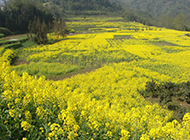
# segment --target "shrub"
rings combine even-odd
[[[0,33],[0,38],[4,36],[4,34]]]

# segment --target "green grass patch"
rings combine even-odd
[[[73,72],[84,68],[82,67],[80,67],[76,65],[68,65],[57,63],[52,63],[40,62],[36,63],[32,62],[29,65],[25,64],[16,66],[11,69],[14,70],[20,75],[22,75],[24,71],[25,72],[26,72],[33,76],[35,75],[39,76],[43,75],[47,77],[48,76],[52,76],[54,77],[64,75],[68,73]]]
[[[28,40],[22,43],[23,47],[22,49],[25,48],[33,46],[37,46],[37,44],[31,40]]]
[[[153,42],[150,42],[153,44],[159,46],[179,46],[177,45],[169,42],[163,41],[157,41]]]
[[[158,72],[158,73],[162,74],[167,75],[173,78],[177,77],[180,77],[182,73],[188,70],[188,68],[182,67],[177,67],[177,66],[170,63],[161,63],[157,64],[157,63],[152,62],[150,63],[142,63],[138,65],[140,67],[151,70],[152,71]],[[174,76],[175,74],[175,77]]]
[[[81,26],[71,27],[77,32],[81,32],[88,31],[90,27],[91,28],[94,28],[96,26],[91,25],[89,26]]]
[[[1,57],[5,49],[3,48],[5,47],[0,47],[0,55]]]
[[[21,41],[19,40],[1,40],[0,43],[0,45],[4,45],[8,44],[17,43]]]
[[[19,42],[15,42],[17,43],[13,43],[2,46],[6,48],[4,49],[16,49],[22,47],[22,44]]]

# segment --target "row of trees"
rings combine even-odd
[[[60,8],[59,10],[63,9],[67,11],[84,11],[88,10],[99,11],[105,11],[114,12],[119,11],[123,8],[121,6],[115,3],[110,2],[110,0],[41,0],[41,2],[45,3],[49,6],[50,4],[51,6],[53,5],[55,6],[56,5]]]
[[[13,0],[5,5],[3,8],[3,10],[0,10],[0,18],[1,20],[0,25],[1,27],[5,27],[16,33],[21,33],[28,32],[28,26],[30,21],[33,21],[35,16],[37,16],[42,20],[40,21],[44,20],[46,24],[53,23],[53,16],[49,10],[45,8],[41,5],[38,5],[34,2],[36,1],[22,0]]]
[[[60,36],[64,37],[67,32],[66,28],[65,28],[66,26],[64,20],[62,19],[59,20],[55,19],[53,24],[49,24],[48,27],[44,20],[41,22],[40,18],[35,16],[34,21],[30,22],[28,27],[29,31],[28,37],[38,44],[45,44],[49,41],[48,40],[47,36],[48,30],[52,32],[56,35],[60,35]]]
[[[161,26],[162,26],[173,29],[181,30],[190,31],[190,18],[187,16],[181,13],[182,14],[179,14],[175,17],[173,17],[169,15],[163,16],[160,18],[159,18]]]
[[[123,13],[123,17],[128,21],[136,21],[148,25],[162,26],[175,29],[182,30],[190,30],[190,20],[188,16],[183,14],[178,14],[177,16],[173,16],[169,14],[158,17],[155,17],[153,13],[147,12],[143,12],[138,10],[134,10],[128,7],[125,11],[119,5],[114,3],[109,0],[9,0],[8,4],[5,0],[4,0],[6,4],[2,11],[0,9],[0,20],[1,18],[0,27],[5,27],[16,33],[28,32],[28,26],[30,21],[34,21],[34,16],[39,17],[41,23],[45,23],[49,27],[49,25],[53,23],[54,19],[60,19],[66,16],[66,14],[77,14],[75,15],[82,14],[86,15],[95,14],[107,14],[111,12],[119,13]],[[140,8],[144,2],[139,4]],[[137,0],[135,1],[138,5],[138,1],[142,0]],[[118,0],[119,2],[122,1],[124,2],[124,0]],[[152,6],[149,10],[151,11]],[[129,3],[132,5],[134,3]],[[149,1],[147,0],[147,4]],[[153,2],[153,4],[157,2]],[[179,0],[174,0],[177,1]]]
[[[48,42],[47,35],[48,32],[54,32],[55,34],[64,36],[66,32],[64,20],[56,18],[51,11],[51,10],[44,6],[43,7],[43,3],[38,2],[35,0],[13,0],[8,3],[4,6],[3,10],[0,10],[0,17],[1,21],[0,23],[0,27],[4,27],[7,28],[15,33],[15,34],[20,33],[28,33],[29,31],[29,37],[38,44],[45,44]]]

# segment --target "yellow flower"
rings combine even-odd
[[[28,130],[32,127],[31,126],[28,122],[24,121],[21,122],[21,128],[22,126],[23,130],[28,131],[30,131]]]
[[[121,137],[120,140],[125,140],[129,139],[130,136],[129,131],[122,129],[121,131],[121,135],[120,133]]]

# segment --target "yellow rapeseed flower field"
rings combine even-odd
[[[6,117],[2,117],[2,121],[7,128],[13,130],[13,124],[15,129],[21,133],[23,139],[67,139],[113,139],[118,140],[137,139],[141,140],[166,139],[173,139],[177,140],[186,139],[190,139],[190,113],[185,114],[181,123],[176,120],[172,120],[172,112],[158,104],[153,104],[142,97],[138,91],[145,89],[146,82],[153,80],[160,82],[165,82],[170,81],[178,83],[185,82],[190,79],[190,37],[182,36],[184,32],[161,28],[145,26],[141,24],[132,22],[128,23],[119,21],[111,22],[105,22],[104,20],[92,21],[92,24],[89,18],[86,23],[85,21],[68,23],[69,27],[81,24],[96,25],[95,29],[91,28],[92,33],[85,33],[69,35],[63,40],[52,45],[35,46],[22,49],[20,57],[41,64],[42,70],[46,66],[41,63],[59,62],[65,65],[74,65],[80,67],[93,67],[98,69],[90,73],[77,75],[70,78],[59,81],[55,81],[45,80],[44,75],[39,78],[32,76],[25,72],[20,77],[16,72],[11,70],[13,66],[9,64],[9,56],[13,54],[15,50],[6,50],[1,57],[1,61],[7,60],[8,63],[2,63],[0,69],[0,80],[1,104],[5,107]],[[5,129],[3,135],[11,137],[11,133]]]

